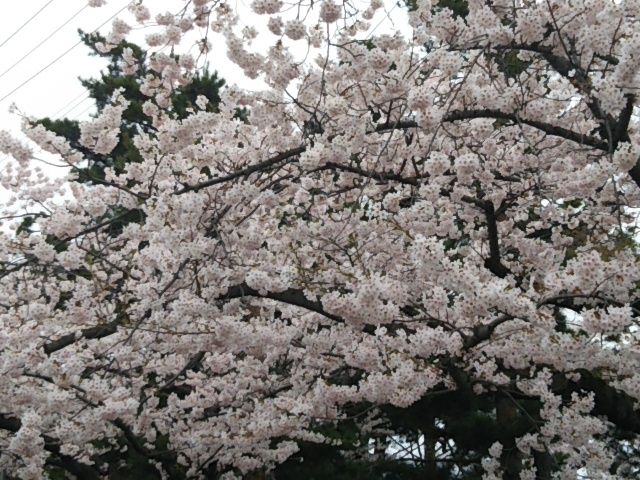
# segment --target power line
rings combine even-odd
[[[86,108],[89,108],[96,105],[94,99],[89,96],[87,96],[87,97],[66,112],[62,116],[61,114],[60,118],[68,117],[70,113],[77,109],[80,106],[88,100],[90,100],[89,106]],[[86,111],[86,109],[80,114],[80,115]]]
[[[79,113],[75,115],[74,114],[73,120],[79,120],[82,115],[83,115],[93,107],[94,107],[94,104],[92,103],[89,105]]]
[[[385,17],[383,17],[369,33],[366,37],[365,39],[367,39],[371,38],[373,34],[386,20],[391,20],[393,24],[393,22],[390,17],[391,14],[399,4],[399,2],[398,2],[394,4],[394,6],[387,12],[385,8]]]
[[[83,89],[80,93],[66,103],[52,114],[50,117],[51,118],[57,117],[58,115],[67,110],[68,107],[73,103],[80,99],[81,97],[85,98],[88,94],[88,92],[84,90]]]
[[[41,41],[26,54],[12,65],[0,74],[0,79],[32,54],[36,50],[41,46],[54,35],[64,27],[70,22],[84,10],[88,8],[88,4],[86,4],[69,18],[61,25]]]
[[[80,40],[45,66],[24,81],[7,94],[0,98],[0,102],[5,100],[23,87],[62,58],[65,56],[75,48],[83,42]],[[97,32],[101,28],[127,8],[131,2],[127,2],[123,7],[91,32],[92,34]]]
[[[59,116],[63,117],[67,115],[76,108],[88,98],[90,92],[82,91],[82,92],[69,101],[63,106],[56,111],[55,113],[50,116],[50,118],[55,118]],[[71,108],[67,108],[73,104],[75,104]],[[79,101],[76,103],[74,102]]]
[[[17,34],[26,26],[50,4],[55,0],[50,0],[36,12],[16,30],[7,38],[0,44],[0,48],[6,44],[9,41]]]

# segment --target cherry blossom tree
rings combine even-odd
[[[162,478],[296,478],[306,460],[321,458],[369,468],[370,478],[635,478],[640,427],[640,353],[637,300],[640,265],[633,240],[635,212],[640,205],[640,135],[636,108],[640,77],[639,0],[520,0],[418,1],[407,4],[408,25],[394,33],[376,34],[375,23],[390,7],[382,2],[254,0],[255,26],[243,25],[233,7],[220,1],[176,1],[178,14],[150,12],[143,1],[131,5],[132,21],[117,20],[101,47],[105,52],[122,45],[135,22],[148,27],[147,46],[157,50],[140,65],[133,51],[123,50],[123,70],[139,83],[149,124],[131,138],[140,157],[120,169],[106,167],[101,184],[78,183],[73,174],[88,161],[83,149],[108,157],[118,144],[129,99],[118,89],[96,118],[80,125],[79,148],[26,118],[23,133],[70,168],[69,177],[52,177],[40,170],[31,146],[0,132],[0,150],[14,158],[3,171],[2,186],[14,195],[4,206],[6,225],[0,241],[0,468],[19,478],[38,478],[62,471],[80,478],[101,478],[115,459],[141,458]],[[249,77],[265,81],[262,92],[226,87],[216,112],[201,95],[185,115],[177,115],[170,95],[194,79],[198,66],[191,37],[199,31],[223,34],[230,59]],[[17,230],[23,215],[35,217],[32,228]],[[116,230],[110,227],[133,211],[139,214]],[[205,35],[194,44],[205,52],[209,41]]]

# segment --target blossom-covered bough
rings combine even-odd
[[[433,479],[446,471],[454,478],[624,478],[639,475],[633,459],[640,432],[640,349],[636,307],[640,267],[633,239],[634,210],[640,205],[640,135],[636,110],[640,85],[640,3],[636,0],[510,0],[409,3],[409,25],[401,34],[367,34],[384,3],[254,1],[252,7],[267,28],[240,27],[233,9],[221,1],[193,0],[177,13],[156,16],[149,46],[172,46],[150,57],[141,90],[149,98],[143,109],[153,125],[133,140],[143,161],[129,164],[122,175],[110,169],[99,186],[39,175],[29,147],[1,133],[0,149],[15,158],[2,175],[2,186],[14,192],[15,215],[32,212],[37,228],[2,233],[0,284],[0,469],[20,478],[39,478],[55,466],[83,479],[107,474],[109,452],[130,450],[167,478],[267,475],[309,443],[327,443],[351,458],[397,457],[408,418],[421,445],[404,456]],[[211,112],[202,98],[186,119],[176,120],[167,101],[171,89],[188,82],[197,64],[180,38],[196,26],[224,33],[230,58],[250,77],[263,79],[269,88],[258,93],[226,88],[219,112]],[[119,93],[95,120],[82,124],[82,144],[106,156],[116,144],[127,99]],[[85,160],[62,139],[27,121],[24,132],[44,150],[57,154],[72,170]],[[488,426],[475,445],[466,445],[458,420],[471,412]],[[107,41],[115,45],[126,37],[131,27],[120,19]],[[130,9],[140,24],[151,23],[146,5],[136,2]],[[250,45],[257,32],[273,44],[262,52]],[[334,434],[345,423],[357,431],[357,437]],[[128,51],[127,72],[135,76],[137,61]],[[310,49],[306,61],[297,57],[301,45]],[[249,121],[238,120],[237,108],[246,108]]]

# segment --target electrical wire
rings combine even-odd
[[[50,116],[50,118],[64,117],[76,108],[88,98],[89,93],[83,90],[82,92],[69,101],[62,107],[58,109],[55,113]],[[74,105],[71,107],[72,103]]]
[[[7,38],[1,43],[0,44],[0,48],[6,44],[9,41],[17,34],[35,18],[49,5],[55,0],[50,0],[36,12],[16,30]]]
[[[68,49],[28,78],[12,90],[1,98],[0,97],[0,102],[4,101],[38,76],[61,59],[82,43],[82,39]],[[92,31],[91,34],[95,33],[101,28],[127,8],[132,2],[127,2],[120,10],[115,13],[108,19]]]
[[[93,107],[96,106],[92,103],[89,105],[79,113],[78,114],[74,116],[72,120],[79,120],[82,115],[83,115]]]
[[[387,12],[385,8],[385,15],[368,34],[365,38],[365,40],[366,40],[372,37],[375,32],[386,20],[390,20],[392,21],[390,17],[391,14],[399,4],[399,2],[398,2],[394,4],[394,6]]]
[[[64,27],[83,11],[88,8],[88,4],[86,4],[69,18],[61,25],[41,41],[34,47],[22,57],[9,67],[0,74],[0,79],[18,65],[32,54],[36,50],[41,46],[54,35]]]
[[[88,100],[90,101],[89,106],[90,107],[95,105],[95,102],[93,98],[88,95],[87,96],[87,97],[66,112],[64,114],[60,116],[60,118],[64,118],[68,117],[71,113],[83,104]],[[83,112],[81,113],[84,113],[84,109]]]

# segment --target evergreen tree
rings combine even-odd
[[[79,31],[82,41],[91,51],[90,55],[102,57],[108,61],[107,69],[101,73],[99,78],[80,79],[81,83],[95,103],[97,114],[101,112],[108,103],[116,90],[122,89],[124,98],[131,102],[123,115],[123,122],[119,144],[109,156],[97,154],[79,143],[80,131],[78,120],[42,118],[37,122],[68,140],[72,147],[83,153],[88,162],[87,166],[78,170],[78,181],[101,183],[104,179],[104,167],[111,166],[120,174],[128,163],[140,161],[140,156],[132,142],[133,135],[141,131],[148,133],[154,130],[148,116],[143,113],[143,103],[150,99],[140,91],[140,79],[146,75],[148,52],[135,44],[124,41],[106,53],[97,46],[107,40],[98,33],[87,33]],[[184,119],[188,114],[188,109],[193,106],[199,94],[205,96],[209,102],[209,109],[217,111],[220,100],[219,92],[225,83],[215,72],[210,72],[206,66],[186,87],[176,89],[171,97],[171,107],[168,112],[177,119]],[[138,75],[126,75],[123,71],[124,58],[123,53],[126,48],[131,49],[137,62]]]

